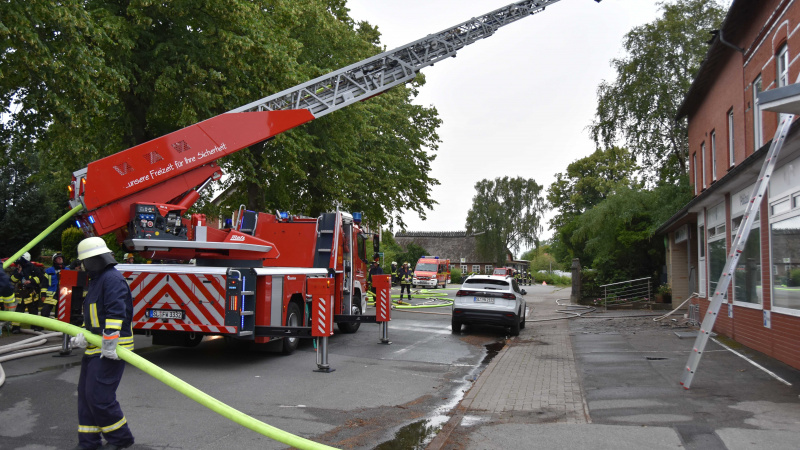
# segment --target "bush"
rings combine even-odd
[[[555,275],[557,274],[542,273],[538,272],[534,274],[535,284],[541,284],[546,281],[547,285],[564,286],[571,286],[572,282],[570,277]]]
[[[75,227],[72,227],[65,229],[61,236],[61,246],[65,264],[69,264],[73,261],[77,259],[77,247],[79,242],[84,239],[85,236],[81,230]]]
[[[800,269],[794,269],[790,271],[790,272],[787,285],[790,286],[800,286]]]
[[[458,268],[452,268],[450,274],[451,282],[455,284],[460,284],[463,282],[463,278],[461,270]]]

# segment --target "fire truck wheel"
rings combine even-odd
[[[300,326],[300,309],[296,303],[290,302],[287,307],[286,326],[296,327]],[[286,355],[292,354],[297,348],[299,344],[299,337],[290,337],[288,338],[283,338],[283,342],[282,353]]]
[[[359,329],[361,322],[341,322],[336,324],[342,333],[355,333]],[[351,309],[351,315],[361,315],[361,308],[357,305],[353,305]]]

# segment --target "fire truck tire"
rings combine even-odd
[[[342,322],[337,324],[339,330],[343,333],[347,333],[349,334],[356,333],[362,323],[358,322]],[[351,315],[361,315],[361,308],[357,305],[353,305],[351,309]]]
[[[290,302],[287,307],[286,326],[296,327],[301,326],[301,315],[299,306],[295,302]],[[300,338],[296,337],[283,337],[282,352],[285,356],[291,354],[298,348]]]

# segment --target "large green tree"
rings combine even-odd
[[[502,177],[491,180],[484,179],[475,184],[476,194],[473,198],[473,204],[467,215],[466,226],[468,232],[476,234],[477,250],[480,256],[501,265],[505,262],[508,251],[517,252],[522,245],[529,247],[534,244],[542,230],[541,221],[544,209],[543,187],[531,179]]]
[[[366,22],[355,23],[349,16],[345,0],[231,0],[221,1],[175,0],[170,2],[89,0],[64,0],[55,7],[51,1],[33,0],[0,3],[0,32],[2,59],[0,70],[0,97],[4,119],[0,124],[0,137],[10,159],[24,160],[36,153],[46,162],[32,182],[66,186],[71,172],[97,159],[184,127],[380,52],[379,32]],[[436,109],[411,104],[425,78],[419,77],[415,86],[400,87],[378,98],[342,110],[227,159],[223,164],[230,176],[225,187],[233,186],[228,202],[263,210],[286,209],[299,214],[313,214],[336,206],[365,211],[368,220],[389,224],[404,208],[422,213],[434,204],[429,191],[436,182],[427,175],[438,144]]]
[[[579,159],[568,165],[566,172],[557,174],[556,180],[549,188],[547,194],[548,203],[556,212],[549,224],[554,233],[552,245],[553,254],[563,264],[569,264],[572,258],[585,259],[583,242],[575,238],[574,234],[578,224],[577,220],[587,211],[605,200],[621,187],[635,188],[642,187],[636,176],[639,169],[632,154],[624,148],[612,147],[605,150],[597,150],[589,156]]]
[[[597,90],[598,102],[594,121],[590,127],[591,134],[598,147],[604,148],[619,144],[626,146],[637,156],[649,181],[661,180],[675,183],[687,170],[688,141],[686,121],[675,121],[677,111],[708,49],[709,31],[717,29],[724,16],[724,10],[716,0],[677,0],[671,3],[664,2],[660,4],[663,16],[650,23],[634,28],[624,36],[623,45],[626,55],[611,61],[617,75],[614,81],[601,83]]]

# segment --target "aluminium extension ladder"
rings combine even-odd
[[[745,208],[743,221],[735,237],[729,254],[711,301],[701,325],[700,329],[681,379],[680,383],[685,389],[689,389],[712,330],[723,301],[726,297],[727,292],[732,276],[745,245],[756,215],[760,206],[781,149],[794,119],[794,114],[780,114],[780,121],[750,198],[749,204]]]

